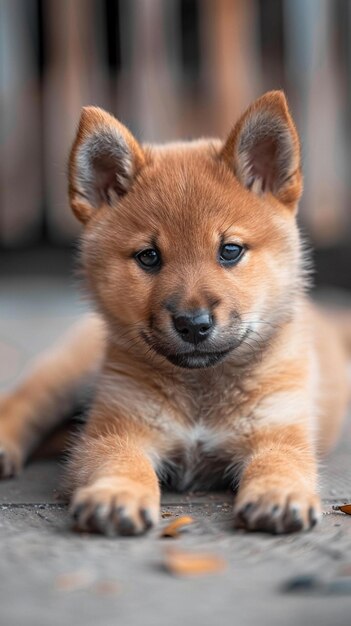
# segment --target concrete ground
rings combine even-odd
[[[184,625],[219,626],[230,624],[241,626],[265,625],[308,626],[345,626],[351,624],[351,517],[332,510],[332,504],[351,501],[351,419],[347,424],[338,451],[320,467],[324,512],[320,527],[309,533],[279,537],[231,530],[231,494],[164,494],[162,527],[178,516],[190,514],[196,523],[177,539],[160,538],[160,528],[141,538],[110,539],[75,534],[71,531],[66,507],[59,497],[59,464],[52,461],[31,462],[19,479],[0,482],[0,626],[53,626],[64,623],[69,625],[174,626]],[[0,389],[12,384],[24,368],[29,358],[61,333],[83,309],[70,282],[61,278],[23,277],[0,277]],[[221,555],[226,565],[222,571],[200,576],[176,576],[165,569],[168,549]]]

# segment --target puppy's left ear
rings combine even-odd
[[[300,159],[300,146],[297,132],[289,111],[285,96],[282,91],[273,91],[265,94],[251,105],[238,122],[230,134],[222,151],[222,157],[234,171],[236,176],[244,187],[259,195],[270,193],[291,209],[295,209],[302,193],[302,179]]]
[[[82,110],[77,134],[71,151],[69,165],[69,195],[71,207],[76,216],[81,222],[86,223],[90,218],[103,204],[111,205],[111,210],[118,199],[129,191],[138,172],[143,166],[146,159],[142,148],[127,128],[111,115],[98,107],[84,107]]]

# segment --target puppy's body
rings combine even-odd
[[[82,260],[88,283],[103,320],[92,317],[70,357],[74,365],[63,386],[64,397],[68,387],[76,389],[98,369],[95,397],[81,439],[72,452],[67,472],[73,512],[78,528],[106,532],[139,533],[159,518],[159,478],[178,489],[209,488],[227,483],[239,487],[234,510],[235,523],[249,528],[284,532],[312,526],[318,518],[320,507],[317,491],[317,452],[328,450],[336,440],[347,401],[346,358],[337,332],[312,305],[305,293],[304,262],[294,213],[302,190],[297,135],[282,95],[276,92],[263,97],[243,116],[224,145],[217,141],[201,141],[157,147],[140,147],[130,133],[110,116],[94,108],[85,111],[71,156],[70,195],[73,210],[86,225],[82,245]],[[20,392],[6,399],[0,429],[6,463],[19,463],[33,445],[33,426],[48,408],[57,421],[60,417],[50,406],[59,388],[51,377],[53,373],[44,370],[35,377],[35,394],[27,381],[24,385],[30,411],[19,402]],[[92,347],[80,358],[80,345],[87,345]],[[53,423],[53,418],[42,424],[41,433]]]

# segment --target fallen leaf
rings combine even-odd
[[[332,509],[336,511],[341,511],[346,514],[351,515],[351,504],[345,504],[343,505],[338,505],[332,506]]]
[[[162,511],[161,516],[162,518],[166,518],[173,517],[173,513],[171,512],[165,512],[167,511],[163,512]]]
[[[161,533],[161,537],[172,537],[172,538],[176,537],[189,525],[194,523],[193,517],[188,516],[183,516],[171,522],[163,529]]]
[[[226,563],[224,559],[218,555],[202,553],[192,553],[175,550],[168,550],[165,554],[165,559],[164,564],[167,570],[171,573],[180,576],[195,576],[216,573],[224,570],[226,566]]]
[[[120,588],[119,584],[115,581],[111,580],[103,580],[98,582],[95,586],[95,591],[100,595],[106,595],[115,594],[119,592]]]
[[[86,588],[92,584],[94,577],[91,572],[83,570],[79,570],[77,571],[59,575],[56,579],[55,585],[59,590],[66,591],[73,591]]]

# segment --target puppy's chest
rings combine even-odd
[[[221,393],[210,387],[196,398],[196,402],[182,402],[178,400],[177,409],[170,421],[165,419],[169,426],[168,435],[169,448],[163,460],[160,473],[161,478],[172,488],[180,491],[190,489],[206,490],[227,486],[233,482],[240,466],[242,459],[242,438],[246,436],[251,428],[251,423],[245,417],[248,406],[248,395],[242,390],[229,385],[221,389]],[[177,411],[182,414],[185,425],[180,426],[177,417]]]
[[[190,489],[206,490],[226,486],[233,480],[233,459],[229,448],[226,444],[228,440],[228,434],[224,432],[218,432],[201,424],[197,425],[180,432],[176,436],[167,456],[163,461],[160,472],[161,478],[168,486],[179,491]]]

